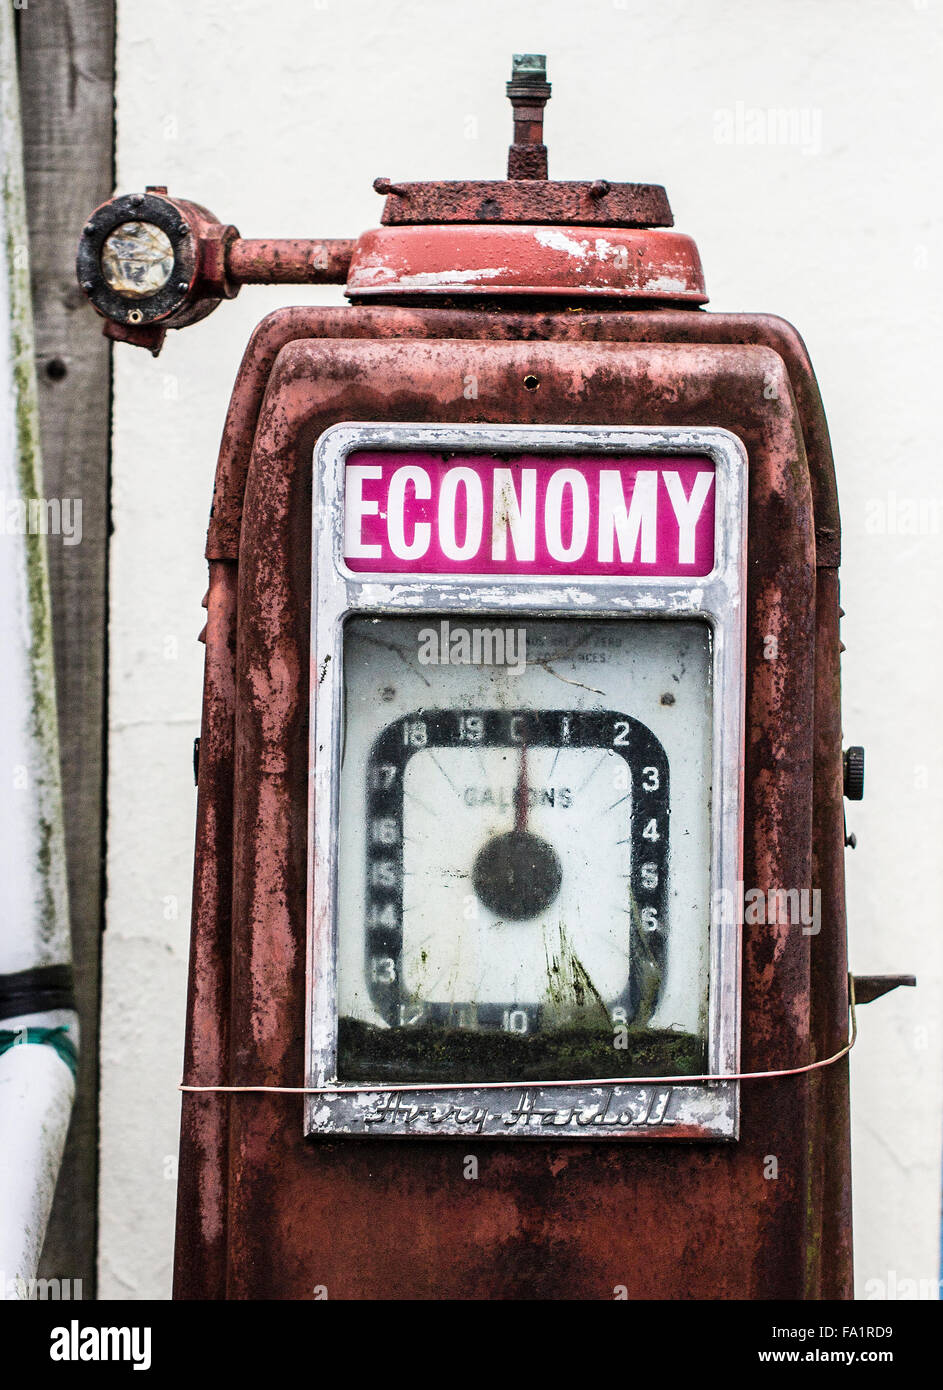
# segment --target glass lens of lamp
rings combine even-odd
[[[172,274],[174,265],[174,252],[169,238],[159,227],[151,223],[131,221],[118,226],[105,241],[101,255],[101,267],[103,275],[110,288],[123,297],[141,299],[154,295],[164,287]]]

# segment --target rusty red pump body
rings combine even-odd
[[[185,1077],[191,1087],[301,1087],[304,1075],[309,673],[319,659],[310,649],[312,451],[321,433],[338,422],[379,421],[723,427],[743,442],[749,462],[743,880],[763,889],[785,884],[821,890],[821,929],[815,937],[775,923],[742,928],[742,1072],[800,1069],[840,1051],[848,1032],[839,661],[839,522],[833,461],[819,391],[802,339],[788,323],[762,314],[709,314],[694,243],[672,231],[663,190],[634,185],[548,183],[538,118],[550,89],[521,78],[508,85],[517,120],[507,183],[389,185],[384,226],[351,243],[240,243],[225,229],[232,280],[346,278],[351,307],[281,310],[264,319],[249,342],[231,400],[217,471],[207,553],[210,569]],[[464,1180],[464,1146],[451,1141],[303,1136],[298,1094],[196,1090],[183,1095],[175,1290],[176,1298],[329,1298],[518,1299],[820,1299],[852,1296],[847,1061],[820,1069],[742,1084],[740,1139],[730,1144],[475,1140],[480,1180]]]

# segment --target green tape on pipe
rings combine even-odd
[[[67,1027],[63,1025],[55,1028],[27,1028],[16,1030],[0,1029],[0,1057],[14,1046],[27,1045],[47,1045],[52,1047],[68,1067],[73,1077],[77,1074],[78,1055],[77,1048],[69,1036]]]

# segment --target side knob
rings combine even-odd
[[[843,754],[843,787],[845,797],[853,801],[859,801],[863,798],[864,790],[865,752],[864,748],[860,746],[851,746]]]

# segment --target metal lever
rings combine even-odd
[[[915,987],[917,982],[915,975],[854,975],[853,979],[854,985],[854,996],[856,1004],[866,1004],[901,986]]]

